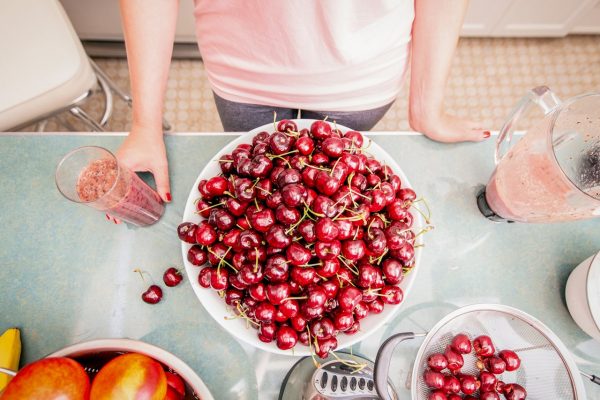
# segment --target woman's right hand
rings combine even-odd
[[[162,129],[162,126],[154,127],[142,126],[134,123],[129,134],[126,138],[117,152],[117,157],[121,163],[133,171],[140,172],[149,172],[153,174],[156,184],[156,189],[163,201],[167,202],[171,201],[168,164]]]

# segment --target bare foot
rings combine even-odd
[[[411,128],[424,134],[431,139],[436,141],[450,143],[468,141],[478,142],[490,138],[490,131],[481,128],[481,124],[444,113],[436,118],[423,118],[423,120],[411,118],[410,122]]]

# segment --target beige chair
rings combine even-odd
[[[131,106],[131,97],[117,87],[86,54],[76,33],[58,0],[0,0],[0,131],[14,131],[63,112],[69,112],[80,120],[91,130],[102,132],[111,115],[113,104],[113,92]],[[104,94],[104,111],[100,121],[96,121],[79,106],[99,86]],[[163,125],[165,130],[171,129],[166,120]],[[65,119],[59,118],[60,123]]]

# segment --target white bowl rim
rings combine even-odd
[[[586,296],[592,318],[598,330],[600,331],[600,252],[598,252],[591,261],[587,276],[587,296]]]
[[[179,374],[190,386],[198,396],[204,400],[215,400],[207,387],[195,371],[175,355],[157,346],[137,340],[124,338],[110,338],[108,339],[98,339],[72,344],[54,352],[46,357],[67,357],[76,354],[82,354],[86,352],[99,351],[116,351],[139,352],[150,356],[158,361],[166,364]]]
[[[217,315],[217,311],[209,309],[205,303],[203,292],[207,290],[197,283],[197,274],[202,267],[193,266],[187,259],[187,251],[191,245],[181,241],[183,262],[188,276],[194,278],[188,279],[199,301],[205,309],[220,326],[237,339],[253,347],[272,353],[298,357],[311,355],[310,347],[302,346],[296,346],[290,350],[281,350],[276,346],[274,341],[270,343],[263,343],[255,334],[252,340],[239,333],[237,329],[226,321],[223,314]],[[381,318],[367,331],[361,331],[351,336],[342,334],[336,350],[342,349],[363,341],[392,319],[398,313],[410,291],[416,278],[421,257],[422,246],[415,248],[415,267],[400,285],[405,297],[402,303],[387,308],[393,310],[386,314],[371,315],[370,318]],[[240,132],[240,136],[229,143],[212,156],[211,161],[215,158],[231,152],[238,144],[251,142],[251,138],[258,133],[265,130],[272,130],[274,123],[267,123],[248,132]],[[211,167],[208,163],[199,174],[190,191],[183,215],[183,222],[189,221],[195,210],[194,200],[198,197],[197,187],[201,179],[206,179],[206,170]],[[371,143],[386,157],[386,163],[393,168],[395,173],[400,177],[403,187],[412,187],[404,172],[393,157],[373,140]],[[425,224],[421,215],[417,212],[413,214],[414,218],[413,228],[418,230],[424,228]],[[300,126],[310,125],[317,120],[311,119],[292,119]],[[336,123],[338,129],[344,132],[352,129]],[[424,242],[422,234],[415,243],[420,245]]]

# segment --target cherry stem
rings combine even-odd
[[[319,170],[327,172],[329,172],[332,170],[328,168],[324,168],[322,167],[316,166],[303,162],[303,164],[304,166]]]
[[[340,287],[342,287],[341,284],[344,282],[349,283],[350,285],[355,287],[355,286],[352,281],[347,279],[344,277],[343,277],[337,273],[336,274],[337,279],[338,277],[338,282],[340,283]]]
[[[282,303],[289,300],[304,300],[308,298],[307,296],[301,296],[297,297],[291,296],[293,297],[287,297],[281,301]]]
[[[336,167],[340,161],[341,157],[339,158],[338,158],[332,167],[330,173],[330,175],[331,177]]]
[[[367,363],[359,363],[354,360],[348,359],[344,359],[340,358],[333,350],[329,352],[335,359],[344,365],[345,365],[353,369],[352,373],[356,373],[362,370],[367,367]]]
[[[267,153],[266,156],[270,158],[272,157],[277,158],[282,158],[287,155],[298,153],[298,150],[293,150],[291,151],[277,155],[275,154]]]
[[[356,267],[350,265],[345,261],[350,261],[346,259],[342,255],[338,255],[338,259],[353,273],[356,275],[360,275],[359,274],[358,268],[357,270]]]
[[[277,112],[275,111],[273,111],[273,121],[274,131],[277,131],[276,120],[277,122]]]
[[[150,278],[152,281],[152,277],[151,274],[146,271],[141,270],[140,268],[137,268],[132,271],[140,274],[141,278],[145,284],[146,282],[144,276],[144,274],[147,274]]]
[[[204,208],[200,210],[196,211],[196,214],[199,214],[207,210],[220,206],[225,204],[225,202],[220,202],[220,203],[207,207]]]
[[[231,249],[231,247],[230,246],[222,258],[218,256],[218,255],[209,248],[207,246],[207,251],[211,254],[220,259],[219,263],[217,267],[217,270],[219,270],[222,265],[222,263],[230,267],[231,268],[237,273],[238,271],[234,266],[225,260],[225,257]]]
[[[284,156],[276,155],[266,155],[271,159],[278,158],[283,160],[286,164],[289,167],[287,168],[292,168],[291,165],[288,160],[283,157]]]
[[[257,273],[259,266],[259,255],[258,248],[255,247],[255,264],[254,273]]]
[[[306,267],[321,266],[322,264],[320,261],[319,263],[305,264],[300,265],[299,267]]]
[[[414,201],[410,204],[410,207],[413,208],[422,215],[425,220],[426,224],[430,224],[431,215],[431,211],[427,201],[426,201],[424,197],[421,198]],[[425,206],[427,213],[427,215],[419,208],[415,206],[415,202],[416,204],[418,202],[422,202]]]
[[[308,335],[308,340],[310,351],[311,357],[316,368],[320,368],[321,366],[320,362],[319,364],[315,357],[315,351],[313,348],[312,340],[310,330],[308,326],[306,328]]]

